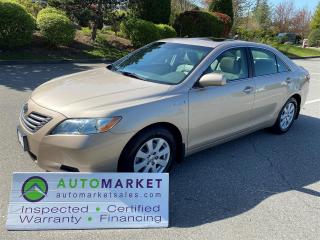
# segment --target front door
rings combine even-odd
[[[223,74],[227,80],[227,84],[223,86],[214,86],[201,88],[197,86],[189,91],[189,129],[188,146],[190,150],[200,148],[207,144],[244,130],[251,126],[251,112],[254,100],[255,85],[253,80],[249,76],[247,54],[245,48],[235,48],[226,51],[219,56],[215,60],[204,73],[205,74],[214,72]]]

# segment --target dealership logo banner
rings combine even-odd
[[[86,229],[109,228],[145,228],[168,227],[169,210],[168,205],[169,175],[165,173],[14,173],[6,226],[8,230],[29,230],[52,229]]]

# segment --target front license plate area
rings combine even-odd
[[[28,151],[28,142],[27,137],[18,127],[17,129],[17,134],[18,140],[24,151]]]

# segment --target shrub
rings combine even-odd
[[[43,8],[43,6],[38,2],[34,2],[31,0],[14,0],[14,2],[16,2],[20,4],[25,7],[26,11],[35,17],[37,17],[37,15]]]
[[[230,31],[232,26],[232,22],[231,17],[230,17],[227,15],[223,13],[215,12],[213,12],[213,15],[217,17],[217,18],[223,25],[223,31],[222,35],[223,37],[227,37]]]
[[[158,23],[162,23],[166,24],[169,22],[171,11],[171,0],[132,0],[130,1],[129,2],[129,7],[133,12],[136,18],[138,18],[158,24]]]
[[[231,18],[231,24],[233,20],[233,7],[232,0],[215,0],[210,3],[209,8],[210,11],[215,12],[223,13],[227,15]]]
[[[186,36],[191,37],[220,37],[223,35],[224,27],[223,22],[219,21],[217,17],[212,14],[208,12],[195,10],[191,11],[187,11],[180,14],[176,19],[174,23],[174,27],[178,35],[182,37]]]
[[[155,24],[151,22],[140,19],[134,18],[130,18],[130,19],[121,23],[120,27],[121,35],[131,40],[132,45],[135,47],[140,47],[154,41],[165,38],[170,38],[176,36],[176,31],[171,26],[164,24]]]
[[[132,18],[128,20],[121,23],[120,27],[121,31],[124,35],[125,36],[130,39],[132,44],[136,47],[140,47],[144,45],[157,40],[160,39],[160,35],[158,29],[156,25],[150,22],[144,20]]]
[[[42,35],[50,44],[58,46],[59,45],[66,45],[70,44],[73,40],[75,36],[75,28],[73,24],[67,16],[62,11],[52,8],[47,8],[40,11],[38,15],[37,20],[38,26]]]
[[[33,31],[35,30],[36,26],[34,18],[30,14],[26,12],[25,8],[19,4],[11,1],[1,0],[0,1],[0,48],[12,48],[22,46],[28,44],[32,39]]]
[[[156,27],[158,28],[159,34],[161,39],[168,38],[172,38],[177,36],[176,32],[174,28],[168,25],[164,24],[157,24]]]
[[[45,8],[38,13],[38,17],[41,17],[41,15],[45,15],[55,13],[53,14],[58,14],[66,16],[66,13],[63,11],[52,7],[49,7]]]
[[[320,28],[312,30],[308,38],[309,47],[310,46],[320,46]]]

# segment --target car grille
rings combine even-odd
[[[20,117],[24,126],[31,132],[33,132],[33,133],[37,131],[52,119],[51,117],[41,114],[35,112],[31,112],[29,115],[25,115],[22,110]]]

